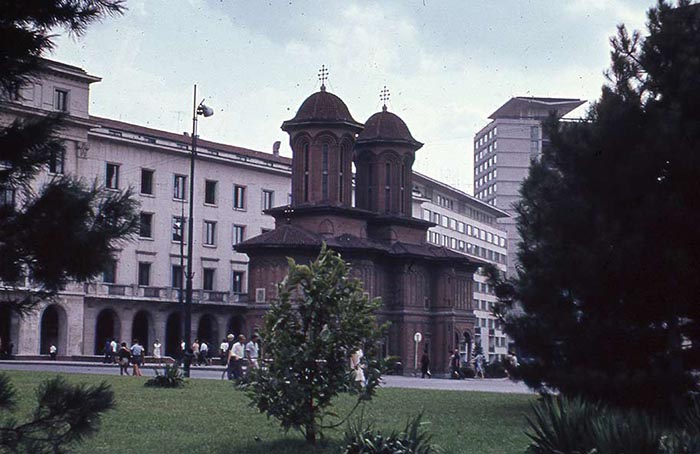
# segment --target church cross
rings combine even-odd
[[[322,65],[321,69],[319,71],[318,77],[321,82],[321,90],[325,92],[325,82],[328,78],[328,69],[324,66],[326,65]]]
[[[386,111],[387,107],[386,103],[389,99],[390,95],[389,91],[385,85],[383,89],[380,92],[380,99],[383,103],[383,110]]]

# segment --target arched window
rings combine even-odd
[[[322,144],[322,196],[323,200],[328,200],[328,160],[329,148],[327,143]]]
[[[339,202],[344,202],[344,173],[346,146],[347,145],[343,144],[340,149],[339,162],[338,185]]]
[[[303,163],[304,169],[303,180],[304,178],[303,185],[303,200],[308,203],[309,193],[309,166],[310,168],[309,159],[309,144],[304,142],[303,147]]]
[[[406,167],[403,163],[401,167],[400,182],[400,210],[401,214],[406,214],[405,204],[406,206],[405,193]]]
[[[385,211],[390,213],[391,209],[391,165],[388,161],[385,165]]]
[[[373,178],[373,163],[369,162],[367,166],[367,173],[368,177],[367,186],[367,208],[372,211],[373,207],[372,192]]]

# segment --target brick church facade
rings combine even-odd
[[[288,133],[293,154],[291,205],[265,211],[275,219],[275,229],[236,245],[235,250],[249,255],[248,289],[257,304],[250,305],[246,314],[249,327],[259,325],[270,301],[276,297],[276,286],[287,274],[286,256],[302,263],[314,260],[324,242],[351,264],[353,274],[363,282],[365,290],[372,297],[382,297],[382,307],[378,315],[381,321],[390,321],[390,327],[383,354],[400,356],[406,372],[414,370],[414,333],[422,333],[418,356],[427,350],[431,360],[431,369],[437,372],[446,371],[451,352],[460,347],[470,357],[475,321],[472,304],[474,273],[482,262],[446,248],[426,243],[427,231],[434,223],[412,217],[412,167],[416,153],[423,145],[413,138],[406,124],[385,107],[370,117],[364,125],[354,120],[344,102],[322,86],[321,90],[308,97],[302,104],[294,118],[283,123],[282,129]],[[353,205],[352,165],[356,168],[355,201]]]

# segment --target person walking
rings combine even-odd
[[[462,379],[460,370],[461,360],[459,350],[455,349],[453,354],[450,360],[451,372],[453,379]]]
[[[153,356],[159,366],[161,364],[162,354],[162,344],[158,341],[160,340],[156,339],[153,345]]]
[[[142,376],[140,368],[143,362],[143,358],[144,348],[140,344],[138,339],[134,339],[133,344],[130,349],[132,355],[131,360],[133,368],[133,376]]]
[[[259,354],[258,336],[256,332],[252,336],[251,340],[246,344],[245,351],[245,355],[248,362],[249,369],[257,369],[259,366],[258,360]]]
[[[111,343],[110,341],[111,351],[112,363],[116,363],[118,359],[117,358],[117,353],[119,349],[119,346],[116,340],[116,338],[112,338]]]
[[[223,338],[219,348],[219,355],[221,363],[224,367],[226,365],[228,353],[229,345],[229,341],[228,343],[227,338]],[[229,335],[232,337],[233,339],[233,335]]]
[[[50,359],[55,361],[57,358],[57,347],[53,344],[51,344],[49,348]]]
[[[424,379],[427,374],[428,378],[431,378],[431,373],[429,369],[429,364],[430,362],[429,357],[427,351],[424,351],[420,361],[421,365],[422,378]]]
[[[364,355],[364,354],[361,348],[356,348],[353,352],[350,357],[350,364],[351,372],[354,378],[354,381],[358,382],[362,387],[365,381],[365,377],[361,361]]]
[[[198,364],[202,366],[202,362],[206,367],[208,364],[208,360],[209,348],[206,342],[202,341],[199,346],[199,360]]]
[[[200,344],[198,339],[195,339],[191,346],[192,350],[192,359],[193,363],[199,365],[200,355]]]
[[[120,375],[130,375],[128,371],[129,362],[131,357],[131,352],[127,346],[126,342],[122,342],[120,348],[117,353],[118,362],[120,369]]]
[[[231,350],[233,344],[235,339],[233,334],[228,334],[225,340],[227,346],[223,347],[223,342],[221,347],[222,352],[225,352],[225,360],[222,360],[223,364],[225,368],[222,374],[222,381],[226,375],[229,380],[233,380],[233,363],[230,356]]]
[[[243,363],[245,360],[245,337],[243,334],[239,334],[237,342],[233,344],[229,352],[229,363],[232,364],[232,374],[234,379],[241,379],[243,376]]]
[[[111,345],[111,342],[109,338],[106,338],[104,346],[104,363],[109,364],[113,362],[113,353]]]
[[[483,380],[484,376],[484,358],[483,354],[479,353],[475,358],[474,360],[475,366],[475,377],[477,378],[480,376]]]

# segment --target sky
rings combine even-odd
[[[191,130],[194,84],[198,84],[198,97],[213,108],[216,115],[199,121],[199,133],[202,138],[271,153],[273,141],[282,141],[282,155],[291,156],[288,137],[280,128],[283,121],[292,118],[303,101],[320,87],[318,72],[322,64],[329,68],[328,90],[343,99],[355,120],[362,122],[381,109],[380,92],[385,85],[391,91],[387,107],[405,121],[414,137],[425,144],[416,155],[415,170],[473,194],[473,136],[489,122],[488,116],[513,96],[570,97],[593,101],[599,97],[609,59],[609,39],[623,22],[630,29],[644,29],[646,11],[655,0],[383,0],[322,0],[128,0],[126,14],[92,25],[84,36],[59,35],[56,50],[47,57],[80,67],[104,80],[91,86],[90,114],[178,133]],[[586,104],[569,116],[585,116]]]

